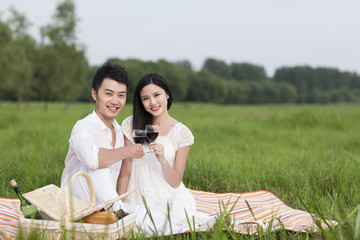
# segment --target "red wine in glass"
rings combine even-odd
[[[158,132],[147,132],[147,137],[149,141],[150,142],[151,142],[155,141],[158,136]]]
[[[147,138],[147,134],[145,130],[138,129],[134,129],[132,133],[133,138],[135,143],[136,144],[141,143],[139,144],[144,144],[144,143]]]
[[[148,137],[144,137],[140,136],[141,137],[137,136],[135,137],[133,137],[135,144],[144,144],[144,143],[147,138]]]
[[[150,143],[155,141],[158,136],[159,132],[159,126],[157,125],[146,125],[145,131],[146,131],[147,138]]]

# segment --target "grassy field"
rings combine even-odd
[[[360,105],[302,105],[230,106],[204,104],[176,103],[170,111],[171,115],[189,127],[195,136],[195,143],[191,149],[184,178],[185,185],[190,188],[216,192],[240,192],[260,190],[268,190],[272,192],[293,208],[304,210],[311,206],[310,210],[317,210],[327,218],[339,221],[340,225],[329,234],[311,234],[281,233],[285,238],[292,239],[324,238],[351,239],[360,232],[360,226],[356,226],[356,217],[360,218],[356,209],[360,202]],[[51,104],[46,112],[42,104],[34,103],[23,105],[21,110],[17,109],[15,104],[1,103],[0,111],[0,197],[16,197],[8,182],[14,177],[25,192],[53,183],[59,185],[65,157],[67,152],[70,133],[75,122],[90,113],[93,108],[93,104],[72,104],[67,111],[62,103]],[[235,235],[235,238],[264,239],[280,238],[278,233],[262,237]],[[127,105],[118,118],[119,123],[131,113],[131,105]],[[220,238],[234,238],[225,233]],[[205,237],[215,238],[214,234]]]

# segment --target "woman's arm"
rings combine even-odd
[[[190,151],[190,146],[182,147],[177,150],[173,169],[164,157],[164,149],[162,145],[155,142],[154,142],[149,145],[149,147],[153,149],[158,160],[161,165],[167,181],[171,186],[175,188],[179,186],[182,180],[185,169],[187,159],[189,151]]]
[[[123,160],[121,168],[118,179],[117,189],[117,193],[120,195],[126,192],[127,192],[128,185],[131,172],[131,168],[132,160],[131,158],[128,158]],[[132,144],[125,136],[125,146],[129,146]]]

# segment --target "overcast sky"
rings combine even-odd
[[[129,1],[119,0],[75,0],[76,13],[79,20],[77,36],[86,47],[87,56],[91,65],[101,64],[110,57],[117,57],[122,59],[133,58],[156,61],[161,58],[170,61],[189,60],[195,70],[200,69],[205,59],[210,57],[222,60],[229,64],[233,62],[247,62],[264,67],[268,75],[272,76],[276,68],[284,66],[307,65],[314,67],[332,67],[348,71],[360,73],[360,0],[354,0],[133,0]],[[60,0],[0,0],[0,8],[4,19],[11,5],[33,23],[29,33],[39,40],[39,27],[49,24]]]

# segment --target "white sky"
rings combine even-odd
[[[354,0],[165,0],[101,0],[75,0],[76,12],[79,19],[78,30],[78,38],[86,47],[87,56],[91,65],[101,64],[110,57],[117,57],[122,59],[133,58],[156,61],[161,58],[170,61],[189,59],[195,70],[200,69],[205,59],[211,57],[224,61],[229,64],[233,62],[248,62],[265,67],[268,75],[272,76],[276,69],[283,66],[308,65],[314,67],[333,67],[342,70],[360,73],[360,0]],[[59,0],[0,0],[0,9],[5,19],[10,5],[14,6],[16,10],[25,15],[33,25],[30,30],[31,35],[39,40],[39,28],[51,22]]]

